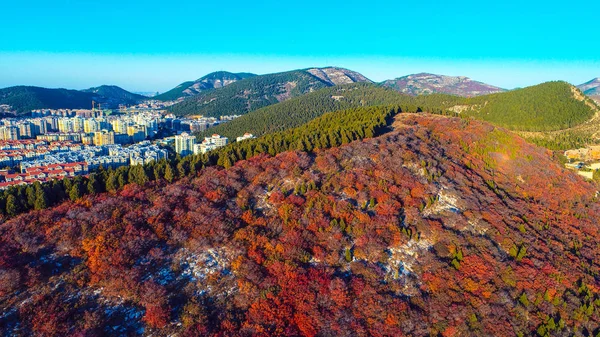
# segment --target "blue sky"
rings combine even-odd
[[[600,2],[530,1],[395,1],[255,1],[158,1],[74,0],[32,1],[8,0],[2,6],[3,18],[0,22],[0,87],[24,84],[78,89],[103,84],[116,84],[133,91],[165,91],[183,81],[195,79],[215,70],[244,71],[260,74],[307,67],[333,65],[347,67],[378,81],[419,72],[431,72],[452,75],[462,75],[508,88],[531,85],[544,81],[558,79],[578,84],[600,76],[600,44],[598,40],[597,16],[600,11]]]

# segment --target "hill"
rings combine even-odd
[[[116,107],[120,104],[133,105],[145,100],[149,100],[149,97],[129,92],[117,86],[111,85],[103,85],[101,86],[87,89],[81,91],[95,94],[103,97],[103,102],[111,106]]]
[[[440,94],[413,96],[401,94],[389,89],[367,84],[344,85],[322,89],[309,94],[263,108],[200,134],[200,138],[211,133],[218,133],[233,139],[247,132],[260,135],[283,130],[300,125],[326,112],[355,107],[385,104],[396,104],[418,106],[424,111],[432,113],[458,115],[464,118],[474,118],[488,121],[518,132],[522,136],[541,145],[554,149],[567,149],[577,147],[589,141],[592,133],[597,134],[597,115],[600,110],[592,101],[586,98],[575,88],[564,82],[550,82],[535,86],[501,93],[469,98]],[[585,129],[583,136],[580,129]],[[561,136],[553,136],[561,132]]]
[[[319,72],[315,69],[301,70],[257,76],[238,81],[222,88],[207,91],[183,101],[171,107],[170,111],[178,115],[192,115],[196,114],[215,117],[226,115],[240,115],[320,89],[340,83],[355,81],[369,81],[362,76],[357,75],[356,73],[338,68],[326,68]],[[315,73],[321,77],[314,76],[310,71]]]
[[[578,90],[567,82],[548,82],[543,84],[507,92],[466,99],[463,104],[451,108],[462,114],[472,116],[513,130],[526,131],[548,131],[566,129],[579,125],[591,119],[598,108]]]
[[[255,74],[247,73],[232,73],[224,71],[217,71],[209,74],[195,81],[187,81],[164,93],[154,96],[153,98],[158,100],[169,101],[196,95],[204,91],[217,88],[220,88],[240,80],[256,76]]]
[[[310,153],[291,151],[270,157],[262,155],[225,169],[210,167],[170,185],[162,181],[131,184],[115,194],[99,194],[42,211],[26,214],[0,225],[0,307],[3,321],[1,334],[40,334],[207,335],[351,336],[360,335],[402,336],[451,335],[505,336],[526,335],[591,335],[600,323],[597,273],[600,210],[594,196],[597,188],[558,166],[547,152],[487,123],[431,115],[400,114],[392,130],[378,137]],[[320,139],[365,122],[385,116],[376,108],[362,108],[347,112],[329,114],[286,134],[285,138],[301,133]]]
[[[47,108],[52,109],[92,109],[92,101],[99,103],[108,108],[116,108],[121,104],[131,105],[147,99],[147,97],[129,92],[117,86],[104,85],[84,90],[54,89],[30,86],[19,86],[0,89],[0,105],[5,104],[10,105],[17,114],[24,114],[30,112],[31,110]]]
[[[265,134],[281,131],[299,126],[327,112],[335,111],[358,107],[391,104],[399,104],[412,101],[410,97],[399,94],[394,91],[366,83],[354,83],[321,89],[311,93],[259,109],[231,121],[209,129],[198,136],[201,138],[216,133],[233,139],[248,132],[256,136],[261,136]]]
[[[465,97],[471,97],[506,91],[504,89],[472,80],[466,77],[455,77],[423,73],[406,76],[382,82],[381,85],[409,95],[421,95],[439,93],[455,95]]]
[[[19,114],[26,113],[34,109],[51,108],[51,109],[68,108],[92,108],[92,100],[96,100],[100,101],[100,96],[93,93],[64,89],[52,89],[29,86],[18,86],[0,89],[0,104],[5,104],[9,105]]]

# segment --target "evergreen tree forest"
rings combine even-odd
[[[233,83],[224,87],[205,91],[170,107],[169,110],[173,113],[180,116],[191,115],[202,115],[208,117],[217,117],[229,115],[240,115],[295,97],[329,86],[329,85],[306,71],[294,71],[251,77]]]
[[[595,114],[593,102],[589,99],[575,99],[579,90],[565,82],[549,82],[522,89],[501,93],[465,99],[464,104],[473,107],[464,112],[465,115],[481,119],[512,130],[525,131],[549,131],[560,130],[574,127],[590,119]]]
[[[188,176],[194,176],[204,167],[217,165],[227,168],[232,166],[235,162],[261,154],[275,155],[290,150],[310,151],[338,146],[356,140],[373,137],[384,132],[390,123],[393,116],[403,111],[415,111],[420,108],[409,106],[379,106],[352,109],[328,113],[300,127],[272,134],[245,142],[231,144],[223,148],[204,155],[193,155],[182,158],[178,156],[168,160],[163,160],[142,166],[126,166],[115,169],[110,168],[106,169],[102,168],[86,177],[80,176],[73,178],[22,186],[14,186],[0,193],[0,212],[5,216],[12,217],[29,211],[42,209],[56,205],[68,199],[75,201],[86,195],[107,192],[116,192],[129,183],[135,183],[142,186],[148,182],[163,179],[169,183]]]
[[[323,89],[273,105],[265,107],[228,122],[207,130],[198,134],[199,139],[215,133],[234,139],[248,132],[258,137],[267,134],[281,131],[300,126],[305,123],[328,112],[361,107],[380,105],[418,105],[423,111],[442,112],[441,106],[448,105],[462,98],[448,95],[434,95],[423,97],[414,97],[402,94],[392,90],[368,83],[354,83],[352,84],[340,85]]]

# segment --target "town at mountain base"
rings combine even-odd
[[[600,211],[595,195],[596,187],[560,167],[547,151],[487,123],[423,114],[399,114],[392,130],[381,136],[311,153],[292,151],[272,157],[260,155],[227,168],[210,167],[170,185],[163,181],[127,185],[121,192],[91,196],[46,210],[31,212],[0,224],[0,334],[79,335],[114,334],[268,336],[401,336],[405,335],[482,336],[565,335],[588,336],[598,332],[600,302],[597,266]]]

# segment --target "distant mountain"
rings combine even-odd
[[[255,74],[247,73],[233,73],[225,71],[217,71],[209,74],[195,81],[187,81],[164,93],[157,95],[152,98],[159,100],[167,101],[196,95],[207,90],[223,87],[240,80],[256,76]]]
[[[585,95],[589,96],[599,104],[600,104],[600,78],[596,78],[592,80],[578,86],[577,86]]]
[[[207,116],[240,115],[320,89],[344,83],[365,82],[371,82],[367,78],[355,72],[340,68],[330,68],[315,68],[256,76],[240,80],[221,88],[205,91],[195,96],[189,98],[171,107],[170,110],[177,115],[190,115],[195,114]]]
[[[103,85],[98,87],[82,90],[58,89],[54,89],[30,86],[18,86],[0,89],[0,105],[4,104],[10,105],[17,114],[24,114],[36,109],[92,109],[92,101],[102,104],[103,107],[110,108],[116,108],[121,104],[131,105],[147,99],[148,97],[132,93],[116,86]]]
[[[53,109],[66,108],[92,108],[92,100],[101,101],[102,97],[95,93],[64,89],[52,89],[30,86],[17,86],[0,89],[0,104],[5,104],[10,105],[17,114],[23,114],[35,109],[49,108]]]
[[[427,94],[440,93],[455,95],[465,97],[471,97],[506,91],[506,90],[498,87],[475,81],[467,77],[460,76],[456,77],[423,73],[406,76],[382,82],[381,85],[388,87],[403,93],[415,96]]]
[[[592,96],[593,95],[600,95],[600,78],[596,78],[583,84],[577,86],[584,94]]]
[[[328,83],[332,86],[337,85],[355,83],[360,82],[373,83],[372,81],[361,74],[347,69],[336,67],[327,67],[323,68],[315,68],[307,69],[306,71],[322,80],[323,81]]]
[[[120,104],[132,105],[148,99],[148,97],[133,93],[125,90],[117,86],[111,85],[104,85],[92,88],[81,91],[85,92],[92,93],[103,97],[102,102],[111,106],[117,106]]]

